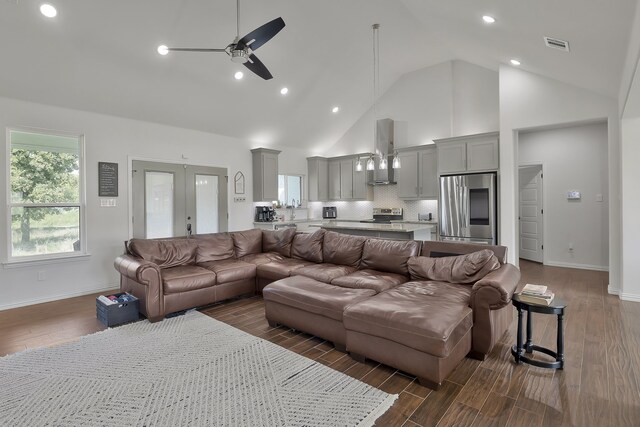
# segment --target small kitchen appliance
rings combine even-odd
[[[360,223],[383,223],[390,224],[392,221],[403,220],[403,208],[373,208],[373,219],[367,220],[361,220]]]
[[[323,207],[323,210],[322,215],[323,219],[336,219],[337,217],[337,208],[334,206],[326,206],[328,207]]]
[[[256,222],[271,222],[275,220],[275,211],[273,207],[269,206],[256,206],[255,219]]]

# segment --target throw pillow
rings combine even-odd
[[[319,229],[313,233],[298,233],[294,236],[291,249],[291,257],[294,258],[301,259],[316,263],[323,263],[322,247],[325,230]]]
[[[413,280],[430,280],[443,281],[452,283],[471,284],[479,280],[485,276],[490,272],[499,268],[500,264],[497,258],[491,250],[485,249],[479,251],[457,256],[437,258],[421,257],[413,257],[409,259],[408,264],[410,275]]]
[[[287,257],[291,257],[291,247],[293,239],[296,233],[296,228],[287,228],[287,229],[275,231],[269,230],[263,230],[262,243],[262,253],[275,252]]]

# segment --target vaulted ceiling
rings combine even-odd
[[[597,0],[482,0],[333,0],[311,1],[289,0],[241,0],[240,29],[241,36],[279,15],[287,23],[283,31],[256,52],[275,77],[266,82],[248,72],[240,82],[233,78],[234,72],[245,67],[232,63],[225,54],[172,53],[162,57],[155,52],[158,45],[224,48],[236,34],[236,5],[234,0],[50,0],[59,10],[56,19],[48,19],[39,14],[39,0],[0,0],[0,96],[8,97],[190,128],[251,140],[257,145],[286,145],[311,148],[335,142],[372,104],[372,47],[371,24],[380,22],[380,67],[382,88],[389,87],[402,74],[452,59],[460,59],[493,69],[515,57],[522,61],[521,68],[613,97],[617,96],[636,0],[601,1]],[[570,54],[544,47],[543,35],[570,41]],[[481,21],[482,14],[493,15],[498,21],[490,27]],[[284,98],[279,91],[286,85],[290,93]],[[333,105],[341,106],[340,114],[331,114]]]

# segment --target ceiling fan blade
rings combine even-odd
[[[168,48],[168,51],[174,51],[195,52],[226,52],[226,50],[224,49],[219,49],[199,48]]]
[[[243,64],[250,70],[260,77],[266,80],[272,79],[273,77],[272,75],[263,63],[252,53],[248,61]]]
[[[272,38],[285,27],[284,20],[280,17],[265,24],[249,33],[237,42],[237,48],[241,49],[248,46],[254,51],[256,50]]]

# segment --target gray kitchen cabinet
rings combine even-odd
[[[328,159],[328,200],[373,200],[373,188],[367,183],[372,180],[373,176],[371,171],[354,171],[358,156],[347,156],[343,157],[333,158]],[[361,158],[368,157],[368,153],[360,155]]]
[[[263,148],[251,149],[253,160],[253,201],[273,201],[278,199],[278,156],[281,151]]]
[[[438,173],[443,174],[475,172],[492,171],[498,170],[499,166],[499,155],[498,132],[489,133],[436,140]]]
[[[396,170],[397,192],[399,198],[404,199],[437,199],[438,193],[437,164],[438,160],[435,146],[430,146],[406,148],[399,151],[398,155],[401,163],[401,168]]]
[[[373,179],[373,172],[365,170],[361,171],[355,171],[355,166],[358,158],[356,158],[352,160],[353,188],[353,200],[373,200],[373,187],[367,183]],[[365,166],[364,162],[362,166]]]
[[[341,196],[340,190],[341,190],[340,162],[341,161],[336,160],[332,160],[328,162],[328,184],[329,200],[340,200]]]
[[[354,198],[353,189],[353,183],[354,165],[352,159],[344,159],[340,161],[340,198],[343,200],[350,200]]]
[[[472,172],[478,171],[497,170],[499,166],[499,153],[498,140],[497,135],[467,142],[467,171]]]
[[[329,200],[329,162],[327,158],[319,157],[311,157],[307,159],[308,163],[308,201],[325,201]]]

